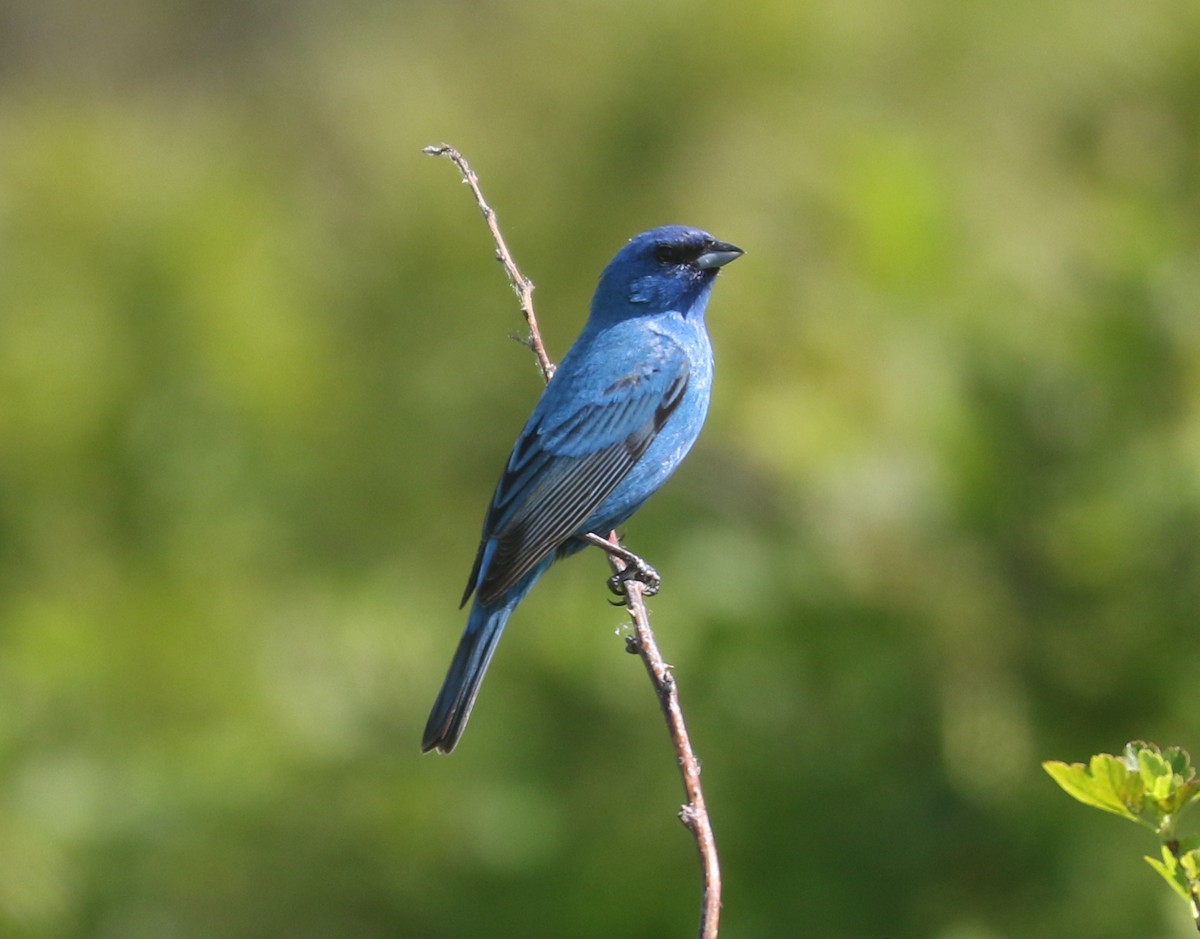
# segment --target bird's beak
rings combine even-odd
[[[697,258],[695,262],[696,266],[703,270],[719,268],[744,254],[743,250],[732,244],[721,242],[714,242],[708,246],[706,251]]]

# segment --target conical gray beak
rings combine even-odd
[[[695,261],[696,266],[702,269],[717,269],[743,255],[743,250],[732,244],[721,242],[713,242]]]

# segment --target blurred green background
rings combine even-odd
[[[505,337],[522,326],[480,218],[451,164],[421,156],[420,147],[448,139],[472,160],[536,295],[551,355],[561,356],[581,324],[597,273],[628,236],[659,223],[697,224],[748,250],[722,277],[709,312],[719,368],[710,424],[687,465],[625,532],[666,578],[651,608],[701,755],[727,880],[723,937],[1181,937],[1195,934],[1184,906],[1141,861],[1151,837],[1069,801],[1038,768],[1042,759],[1081,760],[1139,737],[1200,750],[1200,6],[1194,2],[707,2],[176,3],[51,1],[0,6],[0,935],[22,939],[692,936],[698,917],[695,850],[674,815],[682,796],[662,723],[640,663],[624,654],[598,553],[556,568],[514,617],[462,746],[450,759],[418,755],[420,731],[465,617],[456,609],[493,482],[540,386],[530,353]]]

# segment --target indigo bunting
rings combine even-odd
[[[621,249],[601,274],[584,328],[556,370],[516,442],[485,517],[481,541],[461,605],[476,594],[468,621],[424,732],[422,750],[452,751],[462,734],[486,670],[510,615],[551,563],[584,547],[587,533],[604,535],[625,522],[667,480],[695,442],[708,411],[714,359],[703,316],[719,269],[744,252],[697,229],[669,225],[639,234]]]

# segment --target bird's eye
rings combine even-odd
[[[657,261],[664,264],[675,263],[679,262],[679,252],[676,246],[665,243],[657,245],[654,252],[654,256]]]

